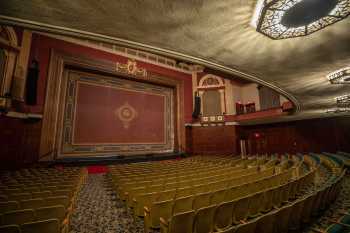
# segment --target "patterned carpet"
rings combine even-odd
[[[109,188],[107,175],[103,174],[89,174],[87,181],[81,191],[77,200],[77,206],[72,216],[70,233],[143,233],[144,229],[143,220],[138,218],[135,220],[130,210],[128,211],[125,205],[122,201],[116,199],[114,192]],[[329,217],[333,218],[339,216],[339,211],[345,206],[350,206],[350,176],[348,175],[344,178],[343,188],[336,201],[332,207],[323,214],[320,218],[315,220],[311,227],[316,228],[326,228],[330,223]],[[310,186],[309,192],[312,192],[329,179],[329,171],[322,166],[321,167],[317,174],[314,185]],[[303,232],[304,233],[312,232],[308,226]]]
[[[143,233],[143,221],[139,219],[134,220],[131,213],[127,212],[123,202],[117,201],[112,191],[108,189],[106,175],[102,174],[89,174],[87,182],[82,189],[77,200],[77,207],[74,212],[71,221],[70,233]]]

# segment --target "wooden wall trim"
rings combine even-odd
[[[47,83],[43,119],[42,132],[41,136],[39,158],[41,158],[49,155],[53,158],[57,157],[58,144],[57,139],[59,123],[59,113],[62,90],[65,77],[64,72],[65,68],[75,69],[113,76],[117,76],[133,80],[137,80],[167,86],[174,88],[176,94],[175,99],[176,110],[175,113],[175,137],[174,141],[175,145],[175,149],[185,150],[185,130],[184,107],[184,81],[164,76],[147,70],[147,78],[138,77],[117,71],[115,62],[108,60],[89,58],[84,56],[67,54],[51,49]]]

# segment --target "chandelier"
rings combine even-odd
[[[327,75],[328,80],[333,84],[350,84],[350,67],[346,67],[341,69],[340,69]]]
[[[255,13],[250,24],[255,27],[257,31],[273,39],[283,39],[304,36],[311,34],[317,31],[341,20],[350,15],[350,0],[258,0]]]

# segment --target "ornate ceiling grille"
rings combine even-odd
[[[333,84],[350,84],[350,67],[346,67],[341,69],[340,69],[327,75],[328,80]]]
[[[251,23],[256,29],[259,32],[273,39],[283,39],[304,36],[311,34],[317,31],[341,20],[350,15],[350,0],[259,0],[256,7],[256,11]]]

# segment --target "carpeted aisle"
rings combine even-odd
[[[93,173],[88,176],[87,181],[81,191],[77,200],[77,204],[71,219],[70,229],[70,233],[143,233],[143,221],[139,219],[134,220],[131,213],[126,212],[126,208],[122,202],[116,200],[114,193],[108,189],[107,184],[106,175],[103,173]]]

